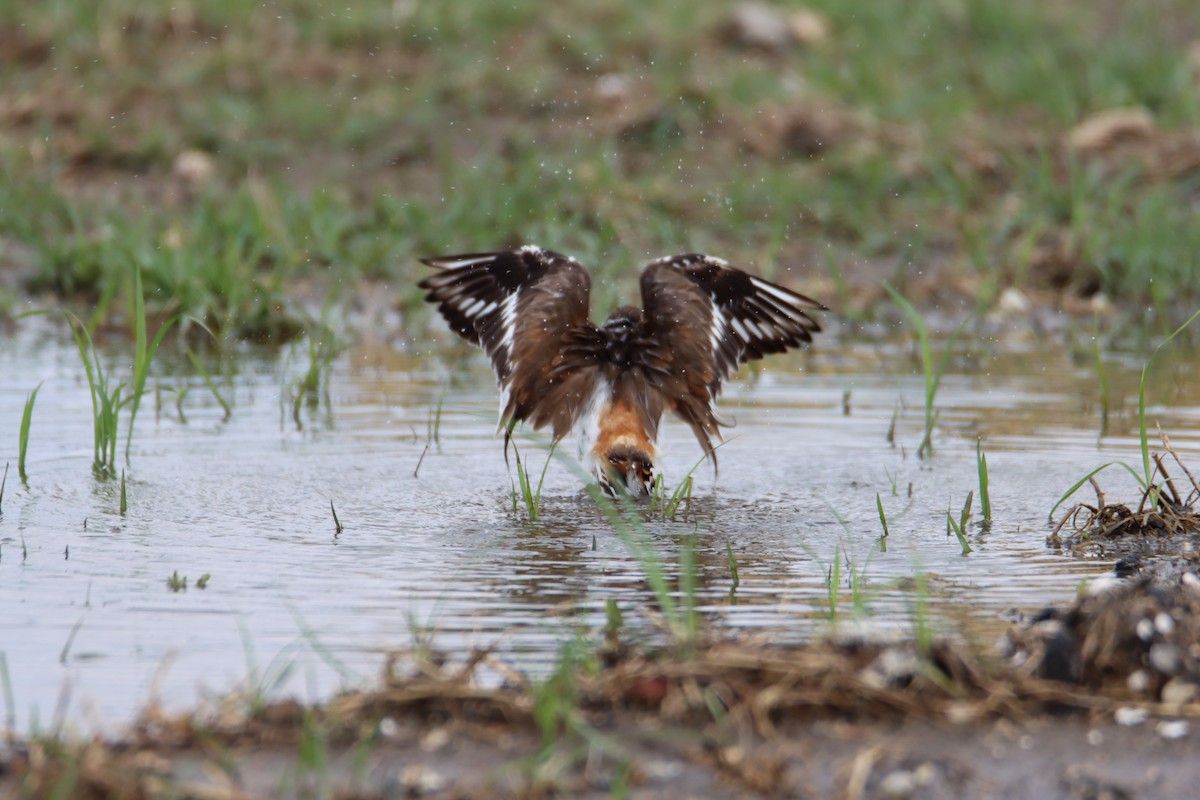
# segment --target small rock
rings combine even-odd
[[[997,300],[997,308],[1006,315],[1026,315],[1031,310],[1031,303],[1026,294],[1014,287],[1006,287],[1000,294]]]
[[[1136,693],[1143,694],[1149,691],[1151,683],[1150,676],[1146,670],[1139,669],[1130,673],[1127,678],[1127,688],[1131,691]]]
[[[418,796],[441,791],[447,784],[446,778],[435,771],[419,765],[410,765],[404,768],[401,777],[401,783],[409,792]]]
[[[1152,667],[1162,675],[1175,675],[1179,672],[1182,662],[1179,648],[1174,644],[1159,642],[1152,645],[1149,652],[1149,660]]]
[[[1135,630],[1137,637],[1144,642],[1148,642],[1152,640],[1154,635],[1154,626],[1152,621],[1147,618],[1142,618],[1136,623]]]
[[[914,778],[918,786],[923,787],[929,787],[939,778],[939,770],[937,766],[930,762],[923,762],[914,772]]]
[[[1144,565],[1142,559],[1136,554],[1119,559],[1114,565],[1113,570],[1114,575],[1119,578],[1127,578],[1137,574],[1142,570]]]
[[[1071,147],[1084,153],[1099,153],[1110,149],[1119,144],[1130,142],[1142,142],[1150,140],[1154,133],[1154,119],[1145,108],[1123,108],[1103,111],[1089,116],[1077,125],[1068,135],[1068,142]]]
[[[1098,292],[1088,299],[1088,304],[1092,313],[1096,315],[1107,315],[1113,312],[1114,308],[1111,299],[1103,292]]]
[[[449,733],[445,727],[438,727],[429,731],[422,736],[420,742],[421,749],[427,752],[434,752],[444,747],[450,743],[451,737]]]
[[[906,686],[921,669],[921,664],[916,654],[903,648],[890,647],[883,650],[863,672],[861,676],[869,685],[881,688]]]
[[[201,150],[192,149],[181,152],[174,161],[173,170],[175,175],[190,185],[197,186],[207,183],[212,177],[215,171],[215,164],[211,155]]]
[[[1090,729],[1086,735],[1086,740],[1090,746],[1098,747],[1104,744],[1104,733],[1098,729]]]
[[[911,797],[919,787],[914,772],[904,770],[900,770],[891,773],[882,780],[878,787],[879,794],[884,797],[900,800]]]
[[[774,51],[783,49],[794,43],[794,36],[788,16],[780,10],[764,3],[752,2],[743,2],[735,6],[731,11],[725,27],[728,38],[735,43],[747,47]]]
[[[1164,611],[1158,613],[1154,619],[1155,630],[1162,636],[1169,636],[1175,630],[1175,622],[1171,615]]]
[[[1174,705],[1181,705],[1194,702],[1200,693],[1200,687],[1190,681],[1175,676],[1162,687],[1160,700],[1165,704]]]
[[[1149,712],[1144,708],[1129,706],[1124,706],[1117,709],[1114,715],[1114,719],[1119,726],[1130,727],[1140,725],[1146,721],[1149,717]]]
[[[810,9],[802,9],[792,13],[788,20],[788,26],[794,40],[799,44],[809,46],[821,44],[829,38],[829,28],[826,18],[819,13]]]
[[[599,77],[596,81],[594,89],[597,98],[606,103],[626,103],[634,93],[634,81],[627,76],[619,73],[608,73]]]
[[[1156,731],[1160,737],[1170,740],[1174,740],[1182,738],[1188,734],[1189,728],[1189,723],[1185,720],[1165,720],[1160,722],[1156,727]]]

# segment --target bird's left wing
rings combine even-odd
[[[657,346],[643,350],[647,374],[653,378],[674,412],[687,422],[706,451],[712,452],[711,438],[720,436],[714,404],[723,380],[742,363],[807,344],[821,327],[807,312],[826,308],[815,300],[734,267],[721,259],[698,254],[685,254],[658,259],[646,266],[641,277],[644,325]]]
[[[604,341],[589,320],[590,275],[575,259],[530,245],[513,250],[421,259],[424,263],[441,270],[419,282],[427,301],[434,303],[454,331],[467,340],[482,347],[489,356],[503,394],[501,402],[501,424],[528,420],[536,429],[551,424],[555,439],[561,438],[571,429],[591,394],[596,375],[596,362]]]

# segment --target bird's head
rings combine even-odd
[[[604,491],[611,496],[623,495],[636,498],[649,497],[654,481],[653,464],[649,455],[639,449],[625,445],[611,447],[597,466],[597,477]]]

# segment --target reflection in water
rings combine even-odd
[[[0,438],[14,447],[24,396],[41,380],[30,444],[28,488],[9,478],[0,524],[0,636],[21,724],[51,716],[63,685],[71,685],[71,717],[127,717],[158,688],[171,705],[191,704],[198,688],[225,691],[278,656],[296,660],[297,692],[329,692],[341,681],[330,662],[370,677],[382,650],[407,646],[418,629],[431,628],[440,647],[491,645],[521,668],[544,668],[565,636],[602,625],[609,598],[650,635],[656,600],[643,570],[568,469],[552,464],[543,496],[543,521],[531,525],[514,509],[499,438],[493,438],[496,393],[482,360],[416,358],[390,351],[349,351],[331,365],[327,399],[291,425],[289,401],[306,366],[305,355],[246,354],[208,368],[234,409],[229,419],[186,363],[158,363],[158,413],[141,415],[128,466],[129,512],[119,514],[119,487],[91,475],[90,400],[70,343],[17,340],[0,349]],[[702,465],[693,501],[673,521],[641,521],[674,586],[681,550],[689,540],[696,551],[700,610],[714,625],[779,640],[797,640],[828,629],[831,608],[844,620],[855,603],[851,575],[876,627],[909,630],[919,601],[944,620],[966,619],[983,642],[1002,629],[1004,612],[1063,600],[1108,564],[1063,557],[1045,550],[1046,514],[1064,488],[1105,460],[1137,460],[1134,410],[1141,362],[1110,362],[1110,435],[1099,441],[1098,393],[1090,366],[1057,352],[979,353],[952,362],[941,387],[935,457],[917,460],[924,388],[906,348],[868,344],[781,359],[727,389],[722,409],[738,422],[721,453],[720,477]],[[1197,449],[1196,375],[1165,362],[1150,383],[1154,414],[1184,455]],[[945,519],[976,486],[974,446],[980,435],[988,452],[995,522],[987,532],[972,524],[969,557],[946,532]],[[668,478],[684,476],[700,453],[685,428],[672,422],[665,429],[663,468]],[[879,549],[878,494],[890,519],[889,548]],[[169,592],[166,579],[176,572],[190,580],[187,592]],[[732,550],[742,583],[733,594],[727,551]],[[1114,471],[1108,493],[1125,492],[1127,477]],[[927,597],[915,590],[914,574],[927,576]],[[330,500],[346,530],[335,537]],[[439,424],[431,412],[446,391]],[[212,575],[205,590],[194,587],[201,574]],[[829,591],[835,561],[840,585]],[[897,410],[895,442],[886,441]]]

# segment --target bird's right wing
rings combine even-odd
[[[742,363],[807,344],[821,327],[806,312],[826,308],[815,300],[734,267],[719,258],[697,254],[685,254],[653,260],[642,272],[641,289],[646,330],[657,345],[644,351],[649,369],[674,412],[689,424],[705,451],[712,453],[711,438],[721,438],[714,405],[724,379]]]

